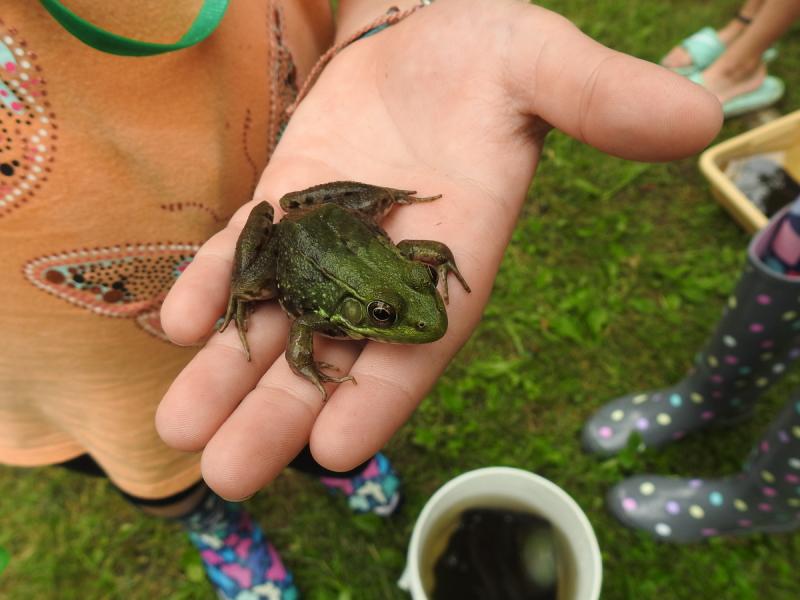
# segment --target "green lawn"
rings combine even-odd
[[[446,480],[468,469],[499,464],[523,467],[554,480],[576,498],[591,519],[603,550],[605,573],[604,599],[797,599],[800,534],[737,538],[688,547],[664,545],[617,525],[606,513],[602,499],[605,489],[629,474],[646,471],[707,476],[733,471],[800,378],[797,369],[763,399],[753,420],[736,429],[687,440],[663,452],[598,461],[581,453],[577,437],[583,420],[604,401],[631,390],[665,384],[681,377],[721,311],[722,301],[735,282],[748,238],[714,202],[693,158],[666,165],[647,165],[612,159],[555,132],[548,141],[536,181],[501,270],[483,322],[426,401],[386,449],[403,475],[408,500],[401,514],[387,522],[374,517],[353,518],[343,504],[322,493],[317,482],[289,472],[248,503],[294,571],[305,599],[403,599],[395,586],[415,517],[428,496]],[[0,597],[14,599],[107,599],[212,598],[197,556],[178,527],[141,516],[102,482],[50,468],[26,470],[2,468],[0,472],[0,546],[11,554],[10,564],[0,578]],[[737,2],[549,0],[545,3],[577,22],[583,30],[609,46],[656,61],[676,40],[706,24],[719,24],[736,12]],[[785,113],[800,105],[800,31],[797,27],[781,44],[781,55],[770,70],[787,81],[788,94],[779,107]],[[745,130],[747,121],[740,119],[725,125],[721,139]]]

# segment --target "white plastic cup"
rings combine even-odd
[[[406,567],[398,583],[400,588],[410,593],[412,600],[429,600],[423,585],[421,558],[428,544],[432,543],[431,534],[436,534],[444,519],[449,519],[469,508],[503,508],[528,511],[551,522],[558,533],[560,543],[569,554],[567,576],[571,579],[565,587],[571,591],[565,600],[599,600],[602,583],[602,564],[600,550],[591,524],[577,503],[563,490],[550,481],[528,471],[505,467],[488,467],[465,473],[447,482],[428,500],[416,522],[408,550]]]

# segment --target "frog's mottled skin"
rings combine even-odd
[[[406,240],[394,245],[377,223],[394,205],[431,201],[441,197],[417,198],[411,192],[353,182],[332,182],[285,195],[279,202],[286,214],[280,222],[273,224],[273,207],[265,202],[258,204],[252,211],[240,235],[236,248],[228,308],[220,332],[234,319],[249,361],[250,355],[246,335],[248,309],[253,302],[275,298],[293,319],[286,355],[289,364],[295,373],[311,381],[327,397],[322,383],[352,380],[351,376],[333,377],[319,370],[331,366],[314,361],[312,350],[313,334],[400,343],[426,343],[442,338],[447,328],[447,274],[452,271],[466,290],[471,291],[457,268],[451,251],[440,242]],[[442,281],[442,297],[437,290],[437,279]]]

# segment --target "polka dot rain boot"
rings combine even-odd
[[[689,375],[675,385],[653,391],[627,395],[607,403],[585,424],[582,435],[583,445],[588,452],[606,456],[612,455],[625,448],[632,434],[638,433],[645,447],[655,448],[680,439],[690,433],[712,425],[730,425],[749,416],[758,397],[781,377],[790,362],[800,357],[800,279],[773,270],[761,260],[769,248],[785,210],[773,218],[767,226],[754,237],[748,249],[747,262],[734,293],[729,299],[716,331],[696,358],[695,367]]]
[[[754,449],[742,473],[731,477],[707,480],[663,477],[644,475],[628,479],[611,489],[608,495],[608,505],[614,516],[627,526],[643,530],[664,541],[688,543],[719,535],[788,531],[800,528],[800,389],[794,396]]]
[[[187,531],[190,539],[199,551],[207,576],[214,587],[220,600],[298,600],[299,594],[290,572],[286,570],[276,550],[265,538],[261,529],[240,504],[225,501],[211,491],[196,509],[179,520]]]
[[[386,456],[378,452],[359,474],[349,478],[327,477],[320,477],[320,481],[334,494],[343,493],[347,499],[348,505],[353,512],[361,514],[370,512],[382,516],[388,516],[394,513],[400,503],[400,481],[390,462]]]

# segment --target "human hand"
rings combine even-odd
[[[661,67],[612,51],[588,38],[562,17],[543,9],[510,0],[439,0],[383,32],[352,44],[333,59],[294,115],[256,190],[255,200],[239,209],[226,228],[207,241],[172,289],[162,308],[162,327],[177,344],[196,344],[208,335],[227,304],[232,259],[238,235],[254,203],[266,199],[275,205],[282,194],[327,181],[349,180],[418,191],[420,195],[444,194],[437,202],[396,208],[383,223],[392,239],[432,239],[448,244],[473,292],[468,295],[457,285],[451,286],[448,333],[436,343],[415,346],[316,340],[315,357],[354,375],[358,382],[329,387],[330,397],[325,405],[314,386],[291,372],[284,358],[289,322],[275,301],[260,304],[250,317],[247,335],[253,359],[247,363],[235,327],[213,335],[171,386],[157,413],[157,427],[163,439],[174,448],[202,452],[202,472],[207,484],[226,499],[246,498],[277,476],[307,442],[317,462],[332,470],[348,470],[378,451],[410,415],[479,322],[502,257],[534,173],[545,136],[551,125],[611,155],[640,160],[672,160],[699,151],[716,135],[722,120],[718,102],[701,88]]]

